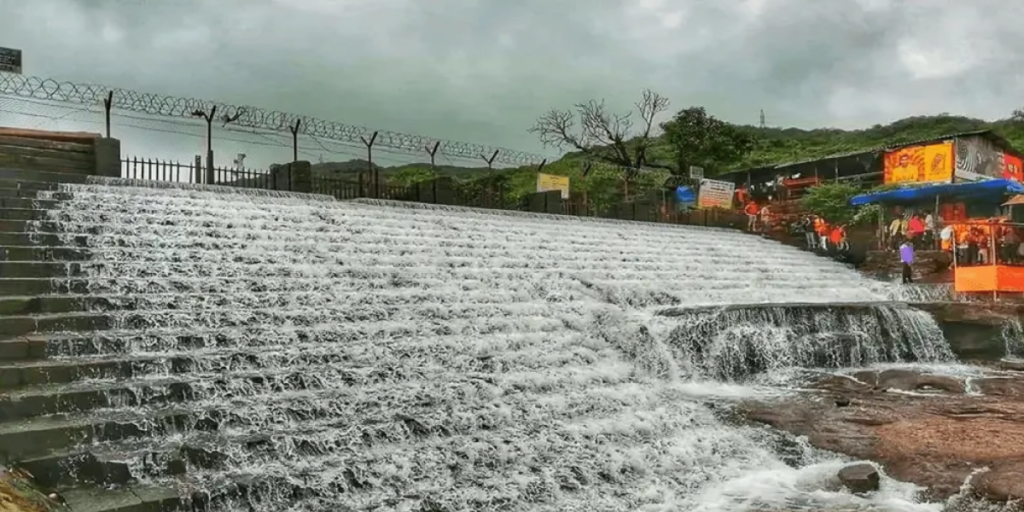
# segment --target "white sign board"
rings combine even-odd
[[[689,174],[690,178],[695,179],[703,179],[704,175],[704,171],[703,167],[695,166],[689,166]]]
[[[698,194],[698,207],[703,208],[721,208],[728,209],[732,207],[735,184],[730,182],[708,179],[701,179]]]
[[[5,72],[18,74],[22,74],[22,51],[19,49],[15,49],[0,47],[0,72]]]

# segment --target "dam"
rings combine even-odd
[[[758,379],[791,368],[836,368],[902,361],[948,361],[954,357],[929,315],[888,300],[854,270],[781,244],[727,230],[365,200],[339,201],[323,196],[83,177],[60,184],[7,179],[3,194],[3,320],[0,448],[8,466],[22,468],[76,511],[200,510],[234,512],[384,510],[447,512],[470,510],[547,511],[748,511],[827,506],[845,491],[802,492],[801,486],[822,478],[843,460],[772,430],[727,422],[713,405],[737,389],[774,392]],[[913,491],[894,484],[885,499],[912,501]],[[767,473],[787,485],[751,485]]]

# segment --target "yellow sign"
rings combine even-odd
[[[955,165],[953,153],[953,141],[930,145],[907,147],[886,153],[883,158],[884,184],[951,182]]]
[[[554,190],[561,191],[561,195],[563,199],[569,199],[569,188],[570,184],[569,177],[563,176],[553,175],[538,173],[537,178],[537,192],[556,191]]]

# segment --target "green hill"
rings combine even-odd
[[[736,127],[753,135],[757,142],[754,150],[733,168],[740,169],[818,158],[841,153],[872,149],[888,145],[934,138],[954,133],[991,129],[1008,139],[1014,147],[1024,149],[1024,123],[1010,120],[988,121],[960,116],[943,115],[919,116],[902,119],[887,125],[878,125],[859,130],[779,128]],[[451,176],[467,187],[500,186],[512,201],[534,191],[537,168],[533,166],[497,170],[452,166],[439,166],[433,170],[426,164],[409,164],[404,166],[381,167],[381,175],[394,184],[408,184],[431,179],[438,175]],[[611,167],[595,166],[586,179],[582,179],[583,154],[571,153],[545,167],[542,172],[568,176],[574,193],[586,191],[591,202],[600,207],[622,199],[624,189],[621,171]],[[348,162],[316,164],[316,173],[354,179],[357,172],[367,169],[365,160]],[[656,188],[670,175],[666,170],[639,174],[630,186],[630,196]],[[669,146],[662,139],[655,139],[649,154],[649,161],[656,165],[671,166],[674,160]]]

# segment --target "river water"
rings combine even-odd
[[[324,197],[116,181],[65,187],[71,197],[50,215],[66,238],[87,233],[91,258],[82,265],[92,293],[122,308],[114,331],[95,338],[88,357],[146,357],[162,361],[133,376],[140,385],[187,385],[190,399],[182,407],[207,428],[187,428],[134,443],[99,445],[95,450],[122,455],[140,481],[221,491],[246,490],[214,501],[217,510],[308,512],[354,510],[667,511],[866,510],[935,511],[939,505],[914,503],[915,487],[885,478],[881,492],[864,498],[829,488],[836,472],[849,461],[767,428],[740,424],[722,414],[733,401],[790,392],[807,368],[838,369],[904,361],[948,363],[954,358],[931,317],[889,301],[875,285],[837,263],[766,240],[723,230],[366,201],[340,202]],[[154,457],[179,452],[184,445],[218,454],[218,462],[174,476],[152,470]],[[138,404],[99,412],[158,417],[172,406],[143,397]]]

